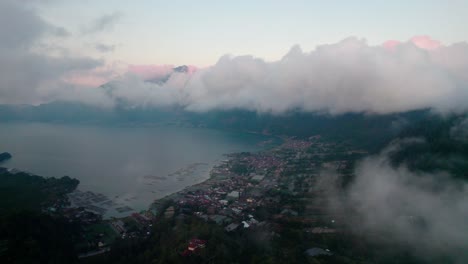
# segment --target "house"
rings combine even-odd
[[[114,229],[115,230],[119,233],[122,234],[126,232],[126,229],[125,229],[123,221],[119,220],[111,222],[111,224]]]
[[[257,182],[259,182],[266,176],[262,175],[258,175],[258,174],[254,176],[250,179]]]
[[[305,254],[312,257],[316,256],[325,255],[332,255],[328,249],[325,250],[320,248],[311,248],[307,250],[306,249]]]
[[[226,226],[225,230],[228,232],[230,232],[238,228],[239,224],[235,223],[233,223],[229,224],[228,226]]]
[[[197,238],[192,238],[189,242],[187,249],[186,249],[180,254],[185,257],[192,255],[194,253],[195,253],[201,249],[206,247],[206,240],[202,240]]]
[[[234,200],[239,198],[240,194],[238,191],[233,191],[229,193],[226,198],[229,200]]]
[[[290,209],[284,209],[281,213],[282,215],[297,216],[298,216],[298,212]]]
[[[151,219],[150,219],[144,215],[137,213],[132,213],[132,215],[131,215],[133,219],[134,219],[139,223],[143,225],[147,225],[151,223]]]
[[[209,218],[217,224],[220,225],[224,223],[227,217],[222,215],[210,215]]]
[[[313,227],[315,228],[307,229],[306,232],[316,234],[327,234],[336,233],[336,229],[324,227]]]
[[[199,249],[205,248],[206,246],[207,241],[206,240],[202,240],[197,238],[192,238],[189,242],[188,246],[188,250],[193,252]]]
[[[171,206],[167,208],[164,214],[164,216],[166,219],[171,218],[174,216],[174,208],[175,207]]]

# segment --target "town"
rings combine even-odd
[[[319,182],[323,175],[330,172],[341,175],[344,180],[351,175],[354,161],[366,154],[366,151],[355,149],[345,143],[328,142],[317,135],[304,140],[286,137],[282,138],[283,143],[270,149],[252,153],[248,152],[230,154],[210,171],[210,178],[202,183],[187,187],[183,190],[155,201],[148,210],[133,213],[127,217],[104,220],[99,216],[99,210],[93,210],[92,206],[65,209],[65,216],[84,225],[86,242],[80,244],[81,253],[80,257],[87,257],[108,252],[111,244],[115,239],[128,239],[149,237],[153,231],[153,226],[157,226],[162,221],[182,221],[187,218],[196,218],[208,224],[220,227],[228,234],[262,231],[268,233],[267,239],[275,236],[286,227],[296,227],[309,236],[329,236],[339,233],[342,226],[343,216],[329,212],[325,191]],[[210,237],[191,237],[180,246],[186,249],[178,253],[185,257],[198,254],[210,243]],[[312,256],[333,254],[328,248],[312,247],[306,249],[304,253]],[[77,193],[73,196],[83,197],[91,194]],[[97,201],[105,200],[105,197],[93,197]]]

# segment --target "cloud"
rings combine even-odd
[[[423,49],[432,50],[439,48],[441,45],[440,41],[435,40],[428,36],[416,36],[412,38],[411,37],[411,42],[415,44],[418,47]]]
[[[67,74],[87,71],[102,65],[102,61],[87,57],[82,57],[62,55],[51,55],[41,52],[33,51],[42,45],[48,36],[62,36],[66,34],[63,28],[54,26],[47,23],[31,8],[27,5],[23,5],[20,1],[0,1],[0,103],[11,104],[38,103],[55,99],[53,95],[57,93],[56,89],[62,89],[61,80]],[[59,93],[67,92],[64,90]]]
[[[134,107],[142,106],[149,107],[176,106],[192,111],[243,109],[266,113],[280,114],[292,110],[338,114],[350,112],[361,112],[375,114],[383,114],[430,108],[440,112],[468,111],[468,44],[464,42],[447,46],[427,36],[417,36],[405,42],[392,41],[376,46],[370,45],[363,39],[351,37],[336,43],[318,46],[314,51],[304,52],[299,46],[295,46],[279,60],[270,62],[250,55],[236,56],[226,55],[221,57],[215,65],[194,71],[190,66],[187,70],[175,71],[173,65],[128,65],[128,75],[114,74],[112,69],[100,70],[104,65],[104,61],[86,57],[74,57],[56,47],[48,53],[32,52],[54,27],[56,35],[67,35],[59,26],[49,25],[31,9],[17,2],[3,1],[0,13],[0,36],[4,36],[0,41],[1,74],[0,103],[40,102],[61,99],[52,97],[47,86],[60,87],[49,83],[63,81],[80,85],[100,85],[115,77],[108,85],[113,87],[108,100]],[[95,33],[112,28],[122,15],[117,12],[96,19],[86,31]],[[116,46],[98,44],[94,47],[102,52],[110,52]],[[89,95],[80,98],[79,91],[74,94],[77,101],[87,102]],[[66,90],[54,94],[66,94]]]
[[[157,79],[165,77],[172,73],[174,66],[175,65],[134,65],[132,64],[128,66],[128,72],[132,73],[140,77],[144,80]]]
[[[453,139],[461,141],[467,141],[468,143],[468,118],[466,118],[459,120],[450,130],[450,135]]]
[[[380,154],[366,158],[359,163],[355,171],[355,178],[351,185],[343,193],[335,192],[328,192],[330,200],[331,210],[335,212],[345,210],[354,212],[352,217],[348,219],[353,231],[371,234],[377,234],[406,246],[421,256],[428,258],[445,255],[457,261],[467,257],[465,250],[468,246],[468,236],[461,230],[468,230],[468,184],[462,180],[457,180],[442,172],[431,174],[411,171],[404,166],[395,167],[391,165],[389,158],[390,153],[408,144],[419,144],[420,139],[407,139],[392,144]],[[356,221],[350,220],[356,217]],[[330,184],[327,189],[334,185]]]
[[[31,43],[47,31],[48,25],[32,10],[25,7],[21,6],[13,1],[0,1],[0,37],[1,35],[0,46],[1,49],[16,49],[29,47]]]
[[[112,52],[115,50],[116,46],[117,45],[108,45],[100,43],[97,43],[95,46],[96,50],[103,53]]]
[[[128,65],[119,61],[115,61],[112,63],[106,63],[105,65],[101,65],[97,67],[85,70],[68,72],[68,73],[63,75],[62,80],[66,83],[70,85],[74,85],[80,87],[94,88],[90,90],[92,92],[87,91],[88,94],[90,94],[95,90],[98,95],[102,92],[98,89],[94,89],[97,87],[107,83],[111,80],[119,77],[127,72]],[[74,93],[75,97],[79,95],[79,90]],[[65,94],[66,92],[65,90],[60,94]],[[86,98],[90,98],[87,94]],[[112,100],[109,97],[108,100]]]
[[[425,108],[432,108],[440,112],[468,110],[465,100],[468,96],[468,43],[460,43],[447,46],[439,45],[436,49],[436,42],[426,38],[418,37],[406,42],[392,42],[390,50],[387,45],[370,46],[365,40],[351,37],[337,43],[319,46],[311,52],[303,52],[299,46],[294,46],[281,60],[270,62],[251,56],[222,56],[214,66],[186,74],[172,74],[166,83],[148,84],[144,81],[152,75],[158,76],[167,74],[170,66],[130,66],[130,71],[141,76],[141,80],[120,78],[113,83],[115,90],[126,90],[118,94],[130,96],[116,99],[138,107],[139,103],[131,94],[140,94],[143,90],[152,93],[151,98],[158,98],[158,93],[167,100],[162,105],[177,105],[191,111],[204,111],[216,109],[246,109],[260,112],[281,113],[292,110],[338,114],[349,112],[361,112],[381,114],[399,112]],[[157,107],[161,102],[160,98],[150,101],[146,97],[142,105]],[[424,44],[414,44],[416,40],[425,40]],[[166,97],[172,93],[175,97]]]
[[[123,16],[124,15],[120,12],[115,12],[113,13],[104,15],[100,17],[95,19],[90,25],[83,30],[83,33],[90,34],[92,34],[109,30],[112,30],[116,22],[118,22]]]
[[[53,34],[58,37],[68,37],[72,34],[65,29],[66,28],[60,27],[55,27],[53,31]]]

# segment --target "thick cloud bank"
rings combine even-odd
[[[407,144],[418,144],[419,139],[413,139],[393,143],[379,155],[366,158],[357,166],[355,180],[345,193],[329,192],[330,196],[332,210],[352,210],[358,217],[359,221],[352,224],[352,229],[370,234],[379,234],[387,239],[393,240],[407,246],[417,254],[430,258],[439,255],[446,255],[456,260],[460,260],[468,258],[466,251],[468,244],[468,237],[465,231],[468,230],[468,184],[463,181],[454,179],[442,172],[433,174],[412,172],[404,166],[393,167],[389,159],[389,154]]]
[[[182,73],[172,74],[167,82],[150,84],[135,76],[128,76],[112,83],[113,91],[110,95],[112,100],[127,103],[131,106],[156,106],[178,105],[193,111],[203,111],[215,109],[234,109],[238,108],[264,112],[280,113],[288,110],[323,111],[335,114],[350,112],[390,113],[425,108],[434,108],[441,111],[462,111],[467,109],[468,87],[468,43],[460,43],[449,46],[443,46],[428,37],[416,37],[405,43],[393,42],[378,46],[369,46],[364,39],[348,38],[336,44],[320,46],[315,50],[308,53],[295,46],[279,61],[269,62],[250,56],[222,56],[214,66],[199,70],[192,74]]]
[[[67,37],[68,33],[65,29],[48,24],[37,14],[34,8],[21,1],[1,0],[0,5],[0,104],[11,104],[40,103],[64,97],[69,98],[75,93],[79,94],[78,98],[91,102],[99,102],[103,99],[94,99],[95,95],[89,96],[87,91],[79,89],[65,80],[71,75],[78,74],[84,74],[102,65],[102,61],[86,57],[71,56],[61,52],[44,52],[54,49],[47,40],[53,40],[59,38]]]
[[[415,37],[406,42],[389,41],[377,46],[368,45],[365,40],[352,37],[334,44],[319,46],[311,52],[303,52],[299,46],[294,46],[281,60],[270,62],[251,56],[222,56],[214,66],[196,70],[192,66],[180,71],[170,65],[127,65],[123,75],[121,68],[94,58],[79,56],[71,56],[65,47],[53,47],[61,42],[53,40],[69,36],[66,29],[48,24],[39,16],[34,8],[21,1],[2,0],[0,6],[0,104],[42,103],[57,100],[77,101],[111,107],[117,104],[123,104],[128,107],[154,107],[179,106],[191,111],[204,111],[218,109],[243,109],[261,112],[280,113],[291,110],[338,114],[348,112],[390,113],[425,108],[433,108],[442,112],[467,110],[468,86],[468,43],[464,42],[447,46],[426,36]],[[96,19],[87,31],[94,34],[110,29],[123,15],[117,12]],[[115,47],[100,44],[95,48],[102,52],[112,51]],[[109,81],[104,88],[88,87],[100,85]]]

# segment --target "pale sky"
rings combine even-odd
[[[76,101],[111,107],[120,102],[136,107],[182,106],[189,110],[200,111],[215,109],[247,109],[262,112],[284,112],[294,108],[309,111],[327,111],[331,113],[358,112],[387,113],[429,108],[445,111],[466,111],[468,94],[468,15],[468,1],[404,0],[382,1],[211,1],[47,0],[0,0],[0,104],[37,104],[54,101]],[[112,93],[107,93],[102,89],[93,89],[104,84],[112,85]],[[173,70],[177,65],[189,65],[183,73]]]
[[[250,54],[270,61],[280,59],[293,45],[298,44],[306,51],[312,50],[318,45],[337,42],[350,36],[366,39],[370,45],[376,45],[390,39],[405,41],[416,35],[427,35],[446,44],[468,40],[468,15],[468,1],[407,0],[379,1],[249,1],[186,1],[174,0],[170,1],[86,0],[75,1],[67,0],[52,0],[36,6],[41,17],[55,26],[61,26],[71,33],[70,37],[58,40],[59,44],[68,48],[77,53],[103,58],[108,61],[122,61],[132,64],[170,64],[177,65],[186,64],[202,66],[213,65],[223,54],[241,55]],[[103,53],[96,50],[96,46],[101,44],[114,50]],[[108,23],[98,30],[91,29],[98,20]]]

